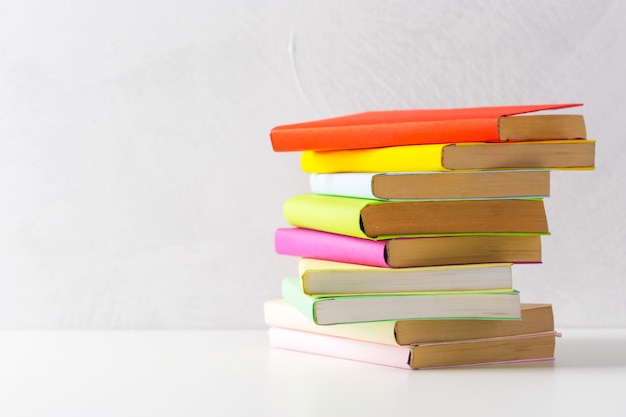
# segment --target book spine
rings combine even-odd
[[[277,327],[347,338],[367,341],[391,345],[398,345],[395,335],[395,321],[387,321],[360,323],[340,324],[330,326],[324,326],[316,324],[302,314],[293,306],[283,299],[275,299],[265,302],[264,307],[264,316],[265,324],[269,327]]]
[[[315,311],[315,298],[314,298],[303,293],[300,284],[300,278],[293,277],[283,279],[281,287],[281,297],[303,314],[306,317],[313,322],[316,322]]]
[[[381,203],[380,201],[333,196],[326,196],[314,194],[304,194],[291,197],[283,205],[284,218],[293,226],[362,238],[367,238],[361,227],[361,210],[369,204]]]
[[[351,173],[329,174],[320,174],[312,173],[309,179],[311,193],[318,194],[344,196],[369,199],[379,199],[373,194],[372,185],[372,179],[375,174],[369,173]]]
[[[456,119],[373,123],[367,120],[362,124],[350,123],[349,119],[345,119],[347,123],[333,126],[295,125],[279,126],[271,130],[270,137],[274,151],[280,152],[313,150],[318,151],[363,149],[410,145],[437,144],[456,142],[499,142],[498,116],[491,117]]]
[[[427,145],[395,146],[382,148],[353,150],[342,150],[322,152],[312,151],[304,151],[301,156],[301,169],[307,173],[327,173],[350,172],[362,173],[395,172],[437,172],[450,171],[442,165],[442,154],[445,144],[431,144]]]
[[[407,369],[411,369],[408,363],[410,355],[411,348],[407,346],[395,346],[319,334],[281,328],[271,327],[269,331],[269,343],[272,347],[331,357]]]
[[[278,254],[328,260],[356,264],[390,268],[385,259],[386,242],[346,236],[302,228],[278,228],[275,233],[275,249]]]

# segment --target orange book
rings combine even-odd
[[[543,105],[529,105],[463,108],[374,111],[302,123],[278,126],[271,130],[270,137],[274,151],[280,152],[312,150],[316,151],[333,150],[364,149],[393,146],[471,142],[488,142],[565,139],[586,139],[586,130],[583,116],[558,114],[526,115],[529,113],[580,106],[583,104],[547,104]]]

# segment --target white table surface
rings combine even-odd
[[[421,371],[411,371],[268,348],[265,330],[176,331],[0,331],[0,415],[5,416],[244,416],[319,416],[350,415],[369,416],[412,415],[427,416],[444,415],[553,416],[582,415],[603,416],[626,416],[626,330],[603,330],[559,329],[564,334],[558,341],[555,363]]]

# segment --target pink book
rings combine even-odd
[[[411,369],[408,362],[411,350],[410,346],[390,345],[358,340],[317,334],[278,327],[269,327],[269,343],[272,347],[332,357],[406,369]]]
[[[537,234],[512,234],[432,236],[426,237],[395,238],[384,240],[373,240],[342,235],[310,229],[293,227],[277,229],[275,235],[275,251],[280,254],[348,263],[389,268],[435,266],[492,263],[541,263],[541,237]]]
[[[386,241],[378,241],[358,238],[301,228],[278,228],[275,234],[275,249],[277,253],[286,255],[329,260],[348,263],[384,267],[390,267],[385,258]]]
[[[405,369],[427,369],[536,362],[554,360],[555,340],[561,334],[557,332],[550,332],[506,337],[486,339],[481,339],[402,346],[384,344],[276,327],[269,327],[269,343],[271,347],[325,356]],[[434,359],[423,357],[433,350]],[[459,350],[466,352],[465,356],[458,354]],[[431,363],[425,366],[420,363]]]

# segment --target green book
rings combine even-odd
[[[521,320],[521,309],[519,291],[512,289],[485,290],[480,292],[472,291],[433,292],[375,295],[317,296],[308,295],[303,292],[300,277],[291,277],[283,279],[281,293],[283,298],[315,323],[320,325],[397,320],[428,319],[446,319]]]
[[[403,236],[459,235],[486,234],[549,234],[543,199],[447,200],[391,201],[312,194],[304,194],[291,197],[283,205],[284,216],[289,223],[294,226],[361,238],[380,239]]]

